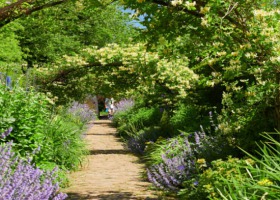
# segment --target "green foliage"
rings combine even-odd
[[[38,63],[45,66],[36,68],[37,83],[41,91],[51,91],[53,95],[59,97],[60,104],[77,99],[83,99],[88,93],[116,94],[116,96],[128,96],[132,94],[141,99],[145,104],[115,116],[114,122],[118,127],[118,134],[127,139],[131,139],[142,147],[146,147],[146,141],[158,139],[156,144],[149,143],[147,150],[155,153],[148,153],[151,159],[150,164],[159,162],[164,146],[170,149],[168,141],[157,137],[169,135],[173,131],[178,133],[177,129],[192,132],[200,125],[205,125],[205,111],[216,106],[219,124],[215,128],[219,128],[219,135],[234,146],[238,146],[255,154],[256,141],[262,140],[259,133],[280,130],[280,94],[279,90],[280,76],[279,72],[280,28],[279,1],[264,0],[258,1],[249,0],[231,1],[184,1],[176,0],[168,1],[122,0],[123,7],[135,10],[134,16],[144,15],[142,24],[146,26],[142,31],[142,43],[130,44],[130,35],[136,33],[127,26],[127,17],[122,15],[115,3],[107,7],[99,1],[72,1],[62,6],[36,13],[19,22],[25,29],[17,32],[16,24],[0,31],[0,61],[9,62],[19,62],[23,51],[29,67]],[[212,163],[212,168],[201,174],[201,184],[196,187],[192,186],[193,180],[185,183],[187,189],[182,191],[182,197],[202,199],[207,196],[214,199],[223,194],[223,198],[237,199],[254,194],[258,199],[263,198],[277,197],[272,189],[279,189],[278,182],[269,170],[275,171],[266,161],[277,164],[278,156],[272,156],[273,160],[269,158],[276,150],[267,150],[275,147],[271,145],[260,149],[264,160],[255,159],[257,165],[246,165],[246,160],[230,158],[226,161],[218,160]],[[47,109],[39,107],[42,99],[30,97],[24,99],[23,93],[16,99],[23,99],[23,103],[9,97],[15,90],[1,89],[2,100],[0,100],[2,120],[1,131],[11,125],[15,125],[16,134],[9,136],[18,140],[16,144],[25,146],[29,151],[36,148],[44,135],[40,130],[46,123],[45,117],[49,116]],[[68,137],[58,124],[68,130],[71,137],[76,138],[76,129],[69,129],[70,125],[60,119],[54,123],[59,135],[67,141]],[[72,158],[65,152],[59,154],[57,149],[57,154],[45,156],[55,158],[68,158],[75,163],[80,162]],[[265,191],[258,183],[265,172],[272,177],[263,177],[269,185]],[[155,105],[168,108],[175,113],[161,113]],[[29,99],[37,103],[28,107]],[[55,131],[51,131],[51,138],[55,138]],[[277,147],[278,142],[268,138]],[[226,175],[222,178],[218,176],[218,172]],[[69,163],[59,163],[70,168]],[[39,110],[39,115],[30,109]],[[175,104],[183,102],[177,109]],[[59,140],[58,149],[63,142]],[[73,142],[75,148],[80,145]],[[244,180],[246,188],[240,182]],[[7,5],[2,1],[1,7]],[[46,99],[42,98],[43,106]],[[180,150],[174,149],[175,154]],[[115,44],[104,45],[110,42]],[[11,16],[17,13],[11,12]],[[20,40],[20,48],[17,40]],[[157,130],[161,125],[161,131]]]
[[[44,146],[44,140],[43,142],[44,132],[44,127],[48,124],[51,111],[51,105],[49,100],[44,94],[38,93],[31,89],[27,91],[19,87],[15,87],[11,89],[7,88],[4,84],[0,84],[0,116],[1,118],[0,123],[0,127],[2,132],[8,128],[13,126],[13,132],[6,138],[1,142],[12,140],[14,141],[15,148],[21,155],[25,155],[26,153],[31,152],[36,149],[40,146]]]
[[[268,0],[258,1],[240,1],[236,2],[228,1],[209,1],[205,2],[191,1],[159,1],[152,3],[148,1],[137,1],[125,0],[124,5],[138,11],[136,15],[145,15],[143,24],[148,28],[144,31],[149,52],[157,52],[161,59],[178,60],[185,56],[189,59],[184,64],[186,68],[190,68],[199,77],[195,85],[188,88],[184,88],[188,98],[184,99],[194,104],[203,107],[216,107],[219,115],[220,126],[227,135],[235,140],[236,144],[248,150],[254,148],[254,141],[260,140],[259,133],[265,131],[269,132],[279,128],[279,69],[275,66],[279,66],[279,8],[279,4]],[[158,81],[157,76],[153,76],[153,81],[161,86],[165,84],[172,85],[171,90],[175,96],[180,96],[173,90],[178,84],[174,79],[170,84],[166,78],[163,83]],[[169,77],[176,76],[179,80],[179,75],[174,71]],[[151,91],[157,91],[155,97],[160,95],[157,89]],[[162,75],[169,74],[166,69]],[[169,65],[165,62],[164,67]]]
[[[217,191],[222,199],[243,199],[247,198],[256,199],[280,199],[280,161],[279,157],[280,151],[280,147],[279,138],[280,134],[279,132],[275,134],[263,134],[265,141],[259,145],[259,156],[257,157],[253,156],[249,154],[248,155],[253,162],[243,162],[235,164],[236,176],[227,177],[223,172],[221,175],[220,180],[224,186]]]
[[[73,116],[61,111],[55,115],[53,113],[54,106],[46,95],[37,92],[30,87],[29,90],[25,90],[19,87],[20,86],[9,88],[1,83],[0,86],[0,111],[1,115],[0,126],[2,132],[8,128],[13,127],[12,133],[5,138],[1,138],[0,142],[5,142],[13,140],[14,150],[23,157],[30,154],[32,152],[37,152],[33,160],[37,166],[43,169],[49,169],[59,165],[60,170],[59,175],[63,182],[63,184],[67,184],[65,170],[76,170],[81,166],[84,156],[87,152],[82,135],[85,130],[87,121],[77,120],[77,116]]]
[[[21,61],[22,56],[22,52],[20,47],[19,46],[18,36],[15,34],[15,30],[20,29],[18,24],[13,24],[15,25],[10,25],[5,27],[5,28],[0,29],[0,64],[1,66],[2,62],[16,62]]]
[[[83,1],[71,1],[57,6],[39,11],[19,21],[25,29],[17,33],[20,37],[20,45],[25,55],[25,58],[31,65],[36,64],[44,65],[47,63],[54,63],[65,55],[72,55],[80,52],[80,50],[90,45],[95,45],[101,47],[109,43],[120,43],[127,42],[133,34],[133,29],[125,23],[129,20],[127,16],[121,13],[117,4],[104,5],[99,2]]]
[[[254,161],[249,159],[245,160],[241,160],[236,158],[229,157],[228,159],[224,161],[220,159],[211,162],[211,167],[205,170],[200,174],[198,184],[196,187],[193,187],[194,190],[190,192],[189,189],[183,189],[179,192],[180,198],[184,199],[213,199],[217,200],[221,198],[218,191],[223,189],[226,185],[221,179],[221,175],[222,176],[229,179],[234,178],[238,181],[243,181],[251,179],[246,172],[246,170],[239,167],[241,165],[246,165],[250,162],[252,165]],[[184,185],[187,188],[189,188],[191,182],[185,182]],[[239,190],[235,190],[235,192]]]
[[[197,126],[198,127],[201,125],[205,125],[205,121],[206,121],[202,116],[199,110],[199,106],[181,104],[172,112],[174,113],[170,120],[170,123],[173,128],[174,129],[178,131],[179,130],[186,132],[193,132],[197,130]]]
[[[132,108],[126,109],[116,113],[115,115],[114,113],[113,122],[116,127],[124,126],[122,125],[126,124],[126,121],[127,123],[131,115],[133,115],[134,111],[133,106]],[[104,105],[103,106],[104,108]]]
[[[85,130],[78,124],[73,121],[75,120],[68,117],[58,115],[49,122],[51,123],[44,128],[44,135],[43,142],[44,140],[44,145],[41,150],[36,156],[35,160],[39,165],[43,165],[50,162],[53,162],[58,165],[63,169],[72,170],[77,170],[82,164],[84,160],[84,156],[88,153],[86,149],[85,143],[82,139],[82,134]]]
[[[55,163],[54,162],[50,162],[44,161],[46,162],[42,162],[36,163],[36,167],[44,171],[51,171],[55,168],[57,169],[56,174],[56,182],[59,183],[59,187],[61,188],[65,188],[69,186],[69,171],[62,167],[64,166],[59,166]]]
[[[126,142],[127,147],[131,152],[139,155],[143,155],[146,153],[146,149],[149,144],[154,142],[160,137],[165,136],[164,132],[162,131],[161,127],[157,126],[152,126],[148,127],[145,127],[139,130],[135,129],[137,128],[132,128],[128,135]]]
[[[167,138],[159,137],[155,143],[148,143],[148,145],[146,151],[145,159],[146,163],[147,166],[151,166],[153,165],[162,163],[162,155],[166,153],[167,149],[169,151],[170,155],[180,155],[181,152],[184,147],[185,146],[183,137],[179,136],[175,136],[177,137],[170,138],[169,140],[165,139]],[[171,145],[174,144],[174,141],[177,141],[177,145]]]
[[[141,125],[142,123],[143,125],[144,126],[150,126],[158,123],[161,118],[161,114],[158,108],[156,107],[154,108],[141,108],[135,111],[129,120],[128,123]]]
[[[145,127],[147,127],[154,126],[159,124],[161,118],[161,114],[158,108],[149,108],[141,107],[143,108],[134,109],[124,112],[126,113],[121,114],[121,112],[116,116],[114,116],[114,120],[115,124],[118,124],[118,134],[122,136],[123,137],[131,136]]]
[[[230,157],[228,159],[224,160],[219,159],[211,162],[211,167],[202,172],[199,177],[199,183],[193,192],[191,192],[187,189],[182,189],[179,194],[184,199],[206,199],[206,197],[209,199],[218,200],[223,199],[228,200],[251,199],[278,199],[280,196],[279,175],[280,171],[279,150],[279,133],[275,134],[262,134],[266,141],[259,146],[259,156],[257,157],[247,154],[248,157],[242,159]],[[185,181],[185,186],[189,185],[189,183]]]
[[[160,109],[156,107],[152,108],[143,107],[141,103],[138,102],[133,108],[126,110],[117,112],[113,119],[114,124],[117,126],[118,135],[122,137],[125,141],[129,149],[134,153],[142,155],[146,153],[146,147],[149,147],[149,144],[155,142],[160,138],[164,138],[171,137],[172,133],[171,127],[169,125],[169,119],[167,111],[160,112]]]
[[[170,119],[169,114],[167,110],[163,110],[163,112],[160,120],[159,125],[161,128],[161,130],[164,136],[165,134],[166,138],[167,136],[171,137],[172,135],[172,129],[170,125]]]

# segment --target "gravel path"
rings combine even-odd
[[[127,200],[131,199],[138,200],[152,200],[159,199],[147,189],[151,184],[141,179],[141,173],[143,169],[143,164],[139,163],[139,159],[124,149],[121,142],[115,137],[116,129],[111,126],[111,122],[108,120],[99,120],[94,122],[94,126],[88,130],[86,137],[90,154],[84,167],[79,171],[75,172],[70,175],[70,187],[64,190],[69,196],[67,199],[71,200],[82,199],[119,200]]]

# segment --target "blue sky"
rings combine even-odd
[[[132,24],[135,26],[135,27],[145,29],[143,28],[147,28],[138,22],[140,21],[140,22],[144,20],[144,17],[145,16],[141,15],[137,18],[140,20],[133,20],[129,23]],[[121,8],[121,11],[125,13],[130,13],[128,14],[133,15],[133,13],[136,13],[132,10],[130,9],[125,9]]]

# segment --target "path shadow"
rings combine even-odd
[[[98,133],[87,133],[84,135],[93,135],[100,136],[98,135],[102,136],[106,135],[105,136],[109,135],[116,136],[116,133],[104,133],[106,134],[100,133],[102,134]]]
[[[106,120],[98,121],[100,120],[96,121],[92,124],[95,125],[105,125],[109,127],[112,127],[112,122],[108,120],[104,121]]]
[[[105,115],[103,116],[99,116],[99,120],[110,120],[107,118],[109,117]]]
[[[107,127],[111,128],[115,128],[112,122],[113,121],[108,120],[104,120],[100,121],[98,120],[94,122],[93,125],[94,126],[95,125],[99,125],[104,126],[105,125]]]
[[[112,154],[129,154],[131,153],[127,150],[123,149],[111,149],[107,150],[90,150],[89,153],[90,155],[94,155],[105,154],[103,155]]]
[[[89,193],[84,195],[76,193],[69,193],[67,194],[68,196],[66,200],[159,200],[159,198],[141,197],[137,197],[132,194],[133,193],[127,192],[108,191],[107,191],[102,194]]]

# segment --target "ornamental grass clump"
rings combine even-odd
[[[212,180],[212,184],[215,191],[211,191],[211,194],[215,192],[215,193],[220,195],[216,199],[230,200],[249,199],[273,200],[280,199],[280,141],[279,143],[280,132],[273,133],[266,133],[262,134],[263,138],[262,142],[258,144],[259,149],[257,151],[259,155],[255,156],[245,152],[250,159],[241,159],[236,162],[234,166],[232,171],[225,173],[219,173],[219,177],[216,177],[216,182]],[[226,167],[230,166],[231,163],[228,160],[226,163]],[[215,168],[212,173],[218,170],[220,168]],[[222,183],[223,187],[220,186]]]
[[[24,159],[17,156],[15,154],[12,150],[13,143],[11,142],[1,144],[0,149],[0,199],[11,200],[50,200],[50,199],[57,200],[61,200],[66,199],[67,195],[59,192],[59,187],[57,182],[56,184],[56,168],[52,171],[43,171],[37,168],[31,163],[32,159],[28,158]],[[9,131],[1,135],[6,136],[11,132],[10,128]]]

